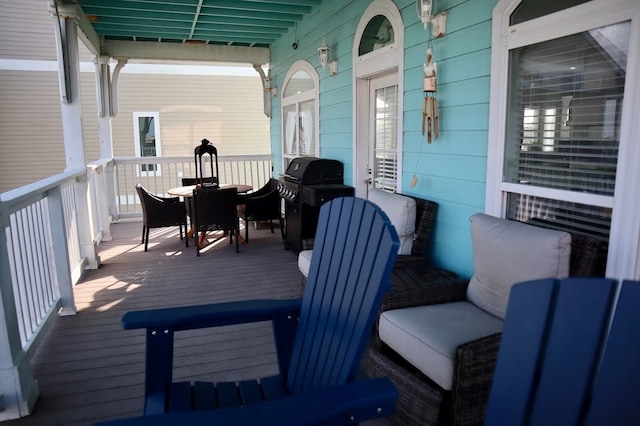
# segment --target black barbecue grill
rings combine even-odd
[[[354,195],[354,188],[343,184],[343,165],[340,161],[313,157],[300,157],[292,160],[288,167],[286,172],[279,180],[278,190],[280,195],[285,201],[285,248],[298,252],[312,247],[319,215],[319,208],[326,202],[338,197]]]

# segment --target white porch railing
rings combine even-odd
[[[0,399],[0,420],[22,417],[30,412],[38,395],[37,383],[33,378],[30,359],[52,318],[59,312],[71,314],[75,313],[72,289],[72,276],[79,276],[84,266],[84,260],[81,255],[76,208],[76,183],[87,175],[84,169],[64,173],[0,195],[0,300]]]
[[[181,181],[182,177],[195,177],[195,161],[193,156],[178,156],[174,157],[146,157],[114,158],[115,187],[117,211],[120,218],[141,216],[141,207],[135,191],[135,185],[140,182],[146,189],[155,194],[168,197],[167,190],[182,185]],[[250,185],[257,189],[264,185],[272,176],[273,164],[271,155],[218,156],[220,184],[245,184]],[[210,170],[207,156],[207,160],[203,167],[204,171]]]
[[[69,171],[17,189],[0,194],[0,421],[23,417],[30,413],[39,394],[38,387],[31,368],[31,357],[56,315],[73,315],[76,311],[73,294],[73,285],[77,282],[85,268],[96,268],[101,264],[96,249],[101,240],[111,240],[110,224],[121,217],[142,215],[134,184],[141,183],[154,193],[165,194],[170,187],[181,186],[181,177],[195,177],[194,157],[160,157],[156,158],[119,158],[102,160],[89,164],[86,169]],[[233,156],[219,157],[220,183],[250,184],[256,189],[265,184],[272,175],[272,157],[268,155],[256,156]]]

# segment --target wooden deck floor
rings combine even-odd
[[[75,289],[77,315],[57,318],[32,361],[41,392],[33,414],[22,419],[3,423],[8,426],[52,425],[83,426],[99,420],[140,415],[143,406],[144,330],[123,331],[120,325],[121,315],[130,310],[258,298],[290,298],[299,296],[300,282],[296,256],[292,252],[284,250],[278,230],[272,235],[269,230],[250,230],[250,244],[241,244],[239,254],[225,240],[208,248],[198,258],[192,245],[186,249],[174,229],[152,230],[148,253],[140,246],[141,221],[119,223],[112,226],[113,240],[99,246],[102,265],[99,269],[87,272]],[[197,377],[209,380],[237,380],[276,373],[275,355],[269,324],[261,323],[181,333],[177,336],[174,377]]]

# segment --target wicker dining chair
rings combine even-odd
[[[277,188],[279,180],[271,178],[263,187],[249,194],[245,195],[239,198],[238,213],[245,223],[245,241],[249,243],[249,222],[254,221],[269,221],[271,232],[274,233],[274,229],[273,220],[278,220],[282,236],[284,238],[283,230],[284,226],[282,214],[281,201]]]
[[[196,244],[196,253],[199,257],[201,248],[198,240],[200,232],[221,231],[228,231],[230,244],[233,243],[233,239],[235,235],[236,252],[239,252],[238,236],[239,232],[239,221],[237,213],[237,188],[231,188],[223,189],[207,187],[197,187],[193,192],[193,196],[194,236]],[[213,241],[221,240],[225,235],[223,234]]]
[[[198,178],[190,177],[181,179],[182,186],[191,186],[199,184],[210,185],[212,186],[218,183],[216,176],[211,176],[204,178]],[[185,197],[185,204],[187,215],[192,227],[194,222],[193,213],[193,201],[191,197]]]
[[[177,197],[162,197],[149,193],[140,183],[135,187],[141,203],[143,216],[142,243],[144,243],[144,251],[148,251],[149,230],[152,228],[157,228],[175,226],[179,226],[180,230],[180,239],[183,240],[183,225],[186,233],[187,219],[185,204]],[[185,238],[187,248],[188,246],[188,238]]]

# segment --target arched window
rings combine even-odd
[[[285,170],[292,159],[303,156],[319,156],[318,105],[318,82],[319,76],[311,64],[305,61],[298,61],[292,65],[285,78],[282,99],[282,138],[283,166]]]
[[[387,17],[383,15],[376,15],[367,24],[362,35],[358,51],[358,56],[361,56],[391,44],[395,41],[393,26]]]

